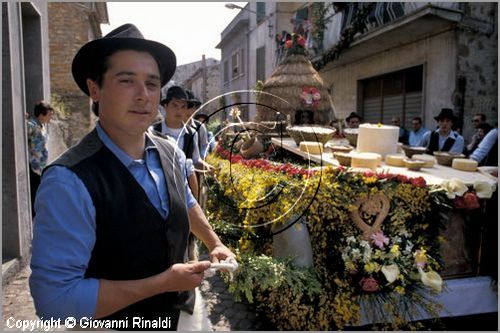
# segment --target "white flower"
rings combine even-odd
[[[397,277],[400,273],[399,267],[395,264],[393,264],[386,266],[382,266],[381,270],[385,277],[389,283],[389,284],[395,281]]]
[[[356,238],[354,236],[350,236],[346,238],[346,241],[349,243],[354,243],[356,242]]]
[[[352,254],[352,258],[355,260],[360,258],[361,257],[361,253],[359,249],[353,249],[351,253]]]
[[[418,267],[418,271],[419,271],[422,283],[427,286],[431,288],[437,292],[441,292],[443,283],[443,281],[439,274],[434,271],[424,272],[422,268]]]
[[[238,107],[232,107],[230,111],[230,115],[234,118],[236,118],[240,116],[241,114],[241,112]]]
[[[366,249],[369,248],[371,249],[371,247],[369,243],[365,240],[361,240],[363,241],[360,241],[360,246]]]
[[[455,178],[453,178],[449,180],[444,180],[441,184],[441,188],[443,188],[446,192],[447,196],[449,199],[453,199],[457,196],[463,196],[463,195],[468,189],[466,185],[460,180]]]
[[[488,182],[482,181],[478,181],[474,183],[473,187],[476,192],[476,194],[479,198],[483,199],[487,198],[487,199],[491,198],[492,195],[494,191],[494,185],[490,185]]]

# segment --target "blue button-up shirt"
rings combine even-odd
[[[96,308],[99,284],[98,279],[84,277],[96,239],[95,208],[86,187],[77,175],[64,166],[53,166],[44,172],[35,202],[36,215],[34,221],[31,267],[30,287],[38,317],[46,318],[89,317],[94,315]],[[134,160],[116,145],[97,123],[97,134],[103,143],[127,168],[142,187],[153,205],[160,213],[163,218],[167,217],[169,209],[167,186],[156,146],[146,134],[146,146],[143,159]],[[188,210],[193,207],[196,203],[185,178],[184,180]],[[178,156],[181,166],[185,166],[185,155],[178,149]]]
[[[420,143],[425,133],[429,131],[429,130],[423,127],[422,127],[417,131],[410,131],[409,136],[409,145],[412,146],[418,146]]]
[[[478,146],[470,156],[470,158],[478,162],[479,163],[488,155],[495,143],[498,139],[498,129],[494,128],[494,129],[490,130],[487,134],[481,141]]]
[[[455,139],[455,141],[449,152],[454,153],[462,153],[464,148],[464,141],[463,137],[452,130],[451,130],[446,137],[439,135],[439,139],[438,144],[439,150],[443,150],[442,149],[446,140],[450,137],[454,139]],[[434,132],[430,131],[429,131],[424,134],[420,143],[418,146],[427,147],[429,146],[431,134]],[[438,129],[434,131],[439,133],[439,129]]]

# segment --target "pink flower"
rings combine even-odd
[[[468,192],[464,194],[463,199],[465,204],[465,208],[468,209],[475,209],[480,208],[480,205],[479,200],[476,194],[472,192]]]
[[[367,278],[365,277],[361,279],[359,283],[363,291],[370,292],[374,292],[378,290],[379,288],[379,286],[378,281],[371,277],[369,277]]]
[[[370,236],[371,239],[373,244],[374,244],[381,249],[385,248],[384,247],[384,243],[385,245],[389,244],[389,238],[384,235],[382,231],[377,231]]]

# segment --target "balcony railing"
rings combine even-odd
[[[462,10],[463,3],[455,2],[379,2],[373,3],[353,2],[331,3],[332,8],[326,18],[327,24],[341,24],[340,29],[334,29],[340,33],[331,40],[325,39],[321,42],[314,41],[312,37],[312,32],[315,28],[314,23],[303,17],[299,18],[295,17],[291,19],[293,26],[293,32],[301,33],[307,41],[306,47],[308,48],[310,58],[314,58],[339,41],[346,29],[351,28],[356,21],[360,19],[359,16],[363,9],[371,5],[371,9],[362,20],[362,27],[356,26],[358,28],[354,37],[364,34],[376,28],[390,23],[404,16],[409,15],[421,8],[430,4],[439,7],[457,10]],[[277,40],[276,57],[276,63],[280,62],[284,56],[284,42],[280,43]],[[336,20],[330,20],[335,15],[342,15],[342,19]]]

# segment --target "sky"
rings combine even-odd
[[[221,33],[224,29],[238,13],[240,9],[229,9],[225,7],[225,3],[233,3],[243,7],[247,2],[107,2],[108,15],[110,24],[100,24],[103,35],[125,23],[134,23],[146,38],[163,43],[173,50],[177,58],[177,64],[181,65],[201,60],[203,54],[208,58],[214,58],[220,61],[220,49],[214,48],[220,41]]]

